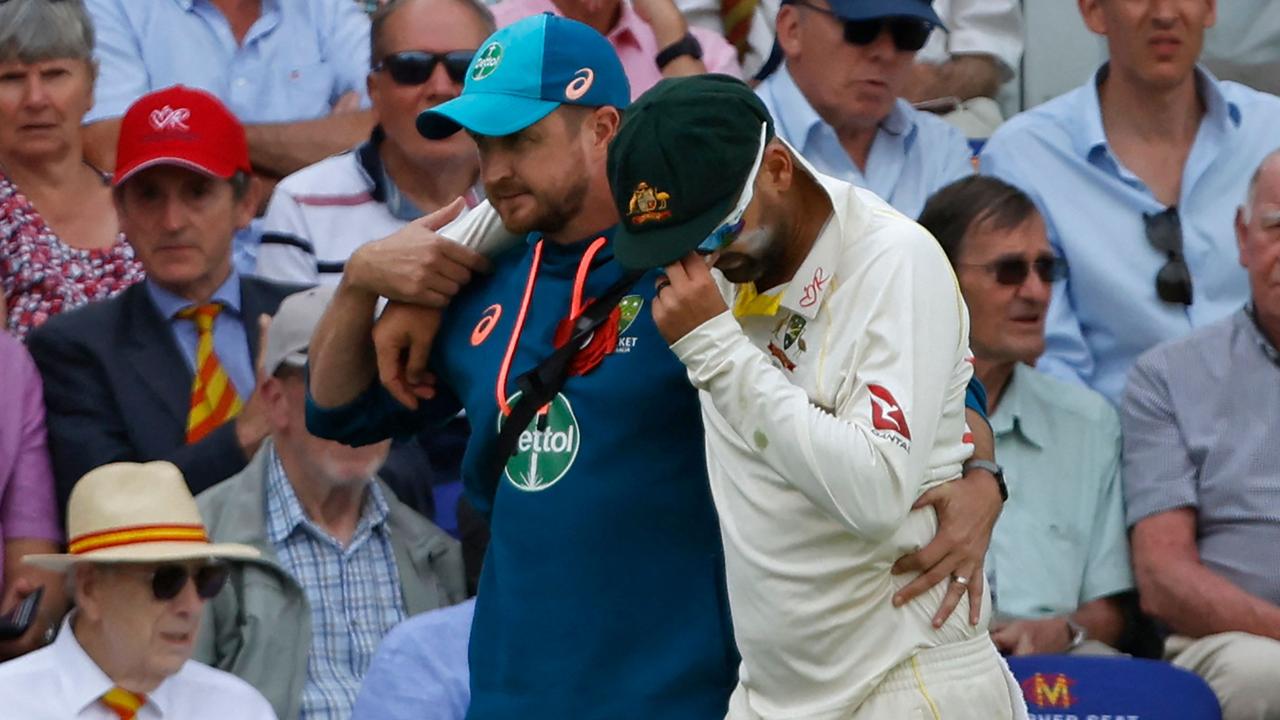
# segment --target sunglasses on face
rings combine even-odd
[[[151,575],[151,587],[154,598],[158,601],[167,601],[176,598],[186,586],[189,579],[194,581],[197,594],[203,600],[213,599],[221,590],[229,577],[229,566],[223,562],[201,566],[193,572],[187,567],[182,565],[163,565],[155,569]]]
[[[1158,272],[1156,278],[1156,289],[1158,297],[1165,302],[1192,305],[1193,293],[1192,282],[1183,254],[1183,238],[1179,215],[1175,205],[1159,213],[1144,214],[1145,231],[1148,242],[1159,251],[1166,254],[1167,261]]]
[[[886,28],[890,32],[896,50],[906,52],[916,52],[923,48],[933,28],[932,24],[915,18],[897,17],[887,17],[864,20],[843,20],[832,10],[800,0],[794,0],[796,5],[831,16],[843,23],[845,41],[855,46],[865,46],[874,42]]]
[[[435,53],[423,51],[409,51],[391,54],[373,67],[374,71],[386,70],[396,84],[407,86],[420,85],[428,81],[438,63],[442,63],[450,79],[456,83],[462,84],[475,51],[471,50],[459,50],[442,53]]]
[[[696,247],[696,252],[702,255],[709,255],[733,244],[745,226],[745,213],[753,197],[753,187],[762,162],[767,139],[767,125],[762,124],[757,154],[737,203],[727,217]]]
[[[1068,268],[1065,260],[1051,255],[1045,255],[1032,260],[1019,257],[1000,258],[993,262],[984,264],[961,264],[962,266],[979,268],[994,274],[997,283],[1006,286],[1019,286],[1023,284],[1033,269],[1041,281],[1047,285],[1066,278]]]

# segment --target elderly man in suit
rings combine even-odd
[[[273,313],[285,296],[301,289],[239,276],[232,266],[232,236],[253,217],[250,164],[244,128],[220,102],[205,92],[177,86],[143,96],[123,117],[113,191],[121,226],[147,271],[147,280],[106,301],[60,316],[30,337],[29,348],[44,378],[51,452],[60,499],[64,505],[76,480],[92,468],[115,461],[169,460],[181,469],[192,492],[198,492],[240,471],[267,435],[266,413],[258,393],[254,359],[258,354],[259,317]]]

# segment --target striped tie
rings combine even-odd
[[[146,695],[136,694],[119,687],[114,687],[102,696],[101,702],[116,714],[120,720],[134,720],[138,709],[146,703]]]
[[[737,50],[740,62],[750,48],[747,42],[758,0],[720,0],[720,11],[725,37]]]
[[[196,371],[192,388],[191,401],[187,425],[187,444],[199,441],[215,429],[238,414],[243,406],[235,388],[214,351],[213,323],[223,307],[217,303],[186,308],[178,313],[178,317],[195,322],[198,333],[196,360]]]

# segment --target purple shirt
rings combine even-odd
[[[7,333],[0,332],[0,557],[3,557],[4,543],[8,539],[27,538],[60,541],[59,514],[56,507],[54,485],[46,434],[42,381],[34,363],[23,345]],[[4,563],[0,561],[0,591],[4,588]]]
[[[607,38],[617,53],[631,86],[632,101],[663,78],[656,64],[656,56],[663,48],[657,47],[657,40],[651,27],[635,12],[629,0],[619,0],[621,6],[618,22],[608,34]],[[698,40],[703,52],[702,60],[709,73],[720,73],[742,78],[742,72],[735,49],[720,35],[702,28],[690,27],[689,31]],[[562,16],[562,12],[549,0],[503,0],[490,7],[500,29],[521,19],[546,12]]]

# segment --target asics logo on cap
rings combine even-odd
[[[565,95],[567,100],[575,101],[583,97],[590,89],[593,84],[595,76],[594,71],[589,68],[580,68],[575,74],[574,79],[565,87]]]
[[[173,130],[190,131],[186,121],[190,119],[191,113],[189,109],[185,108],[174,109],[167,105],[151,112],[149,117],[150,123],[154,129],[158,131]]]
[[[498,43],[494,42],[485,47],[476,58],[471,74],[471,79],[478,81],[489,77],[498,68],[503,56],[502,46]]]

